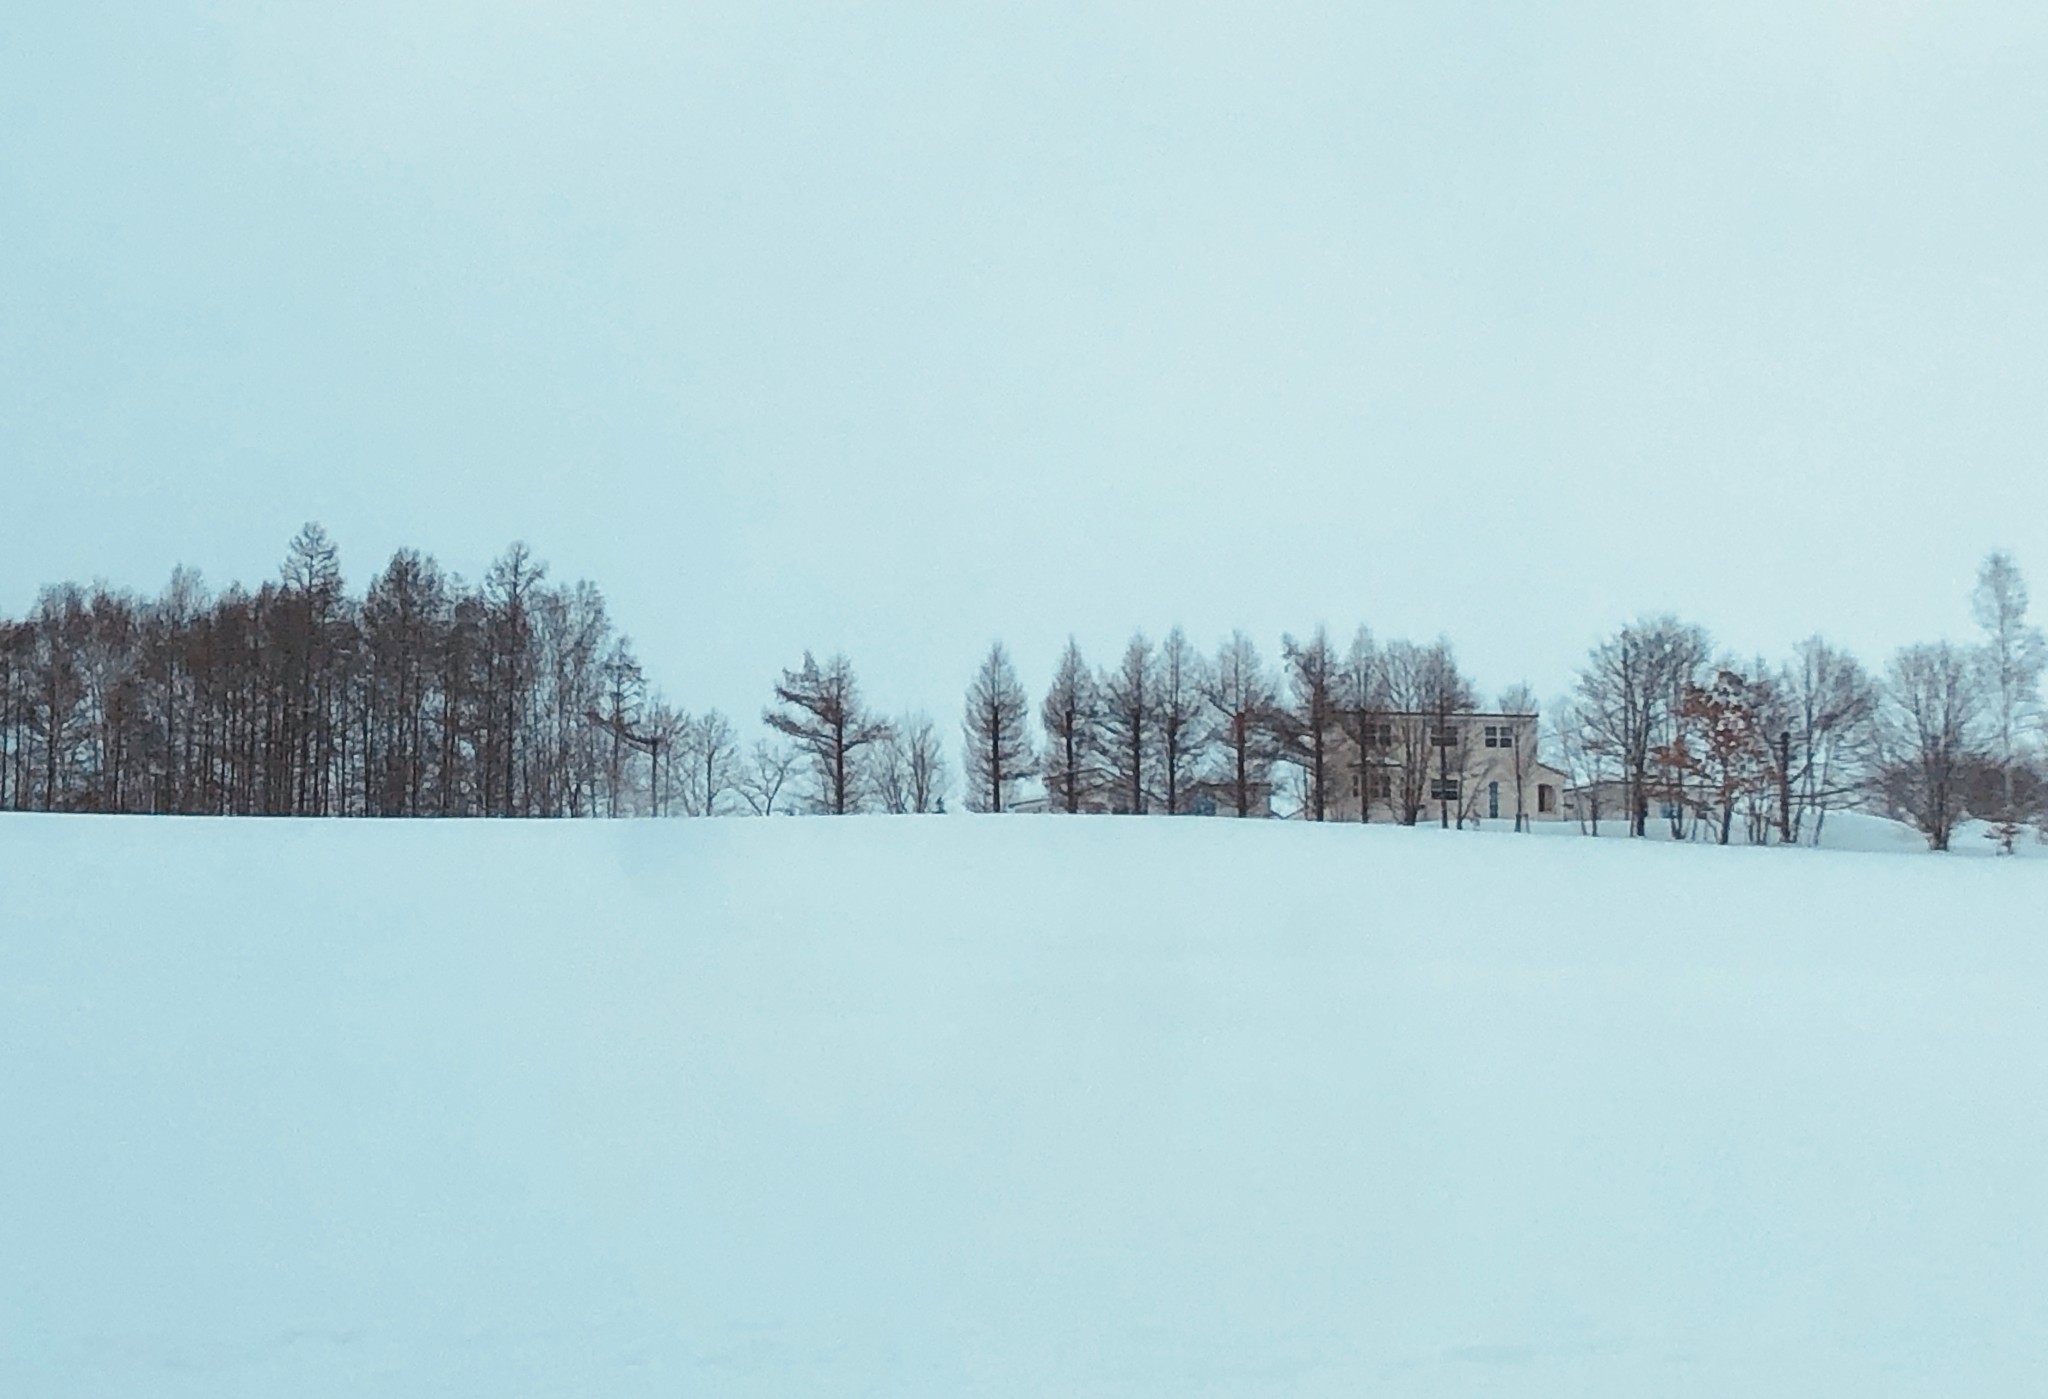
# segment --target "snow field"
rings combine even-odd
[[[11,817],[0,821],[0,1394],[45,1396],[470,1395],[2020,1395],[2048,1372],[2048,861],[1951,860],[1220,821],[994,818],[542,824],[211,821]]]

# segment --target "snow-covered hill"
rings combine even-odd
[[[29,1396],[762,1395],[2005,1396],[2036,1392],[2048,1362],[2048,861],[1951,860],[1221,822],[968,818],[691,823],[292,823],[9,818],[0,821],[0,1394]]]

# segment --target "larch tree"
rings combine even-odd
[[[999,813],[1009,809],[1017,783],[1036,769],[1027,728],[1030,704],[1004,646],[995,641],[979,667],[967,691],[963,721],[963,766],[967,783],[966,802],[971,811]]]
[[[1282,758],[1300,770],[1303,782],[1303,816],[1318,822],[1326,819],[1332,794],[1330,788],[1332,750],[1341,712],[1340,665],[1325,628],[1319,626],[1305,642],[1283,635],[1283,661],[1290,700],[1279,712]]]
[[[337,548],[320,524],[308,522],[290,542],[282,572],[283,591],[273,615],[291,670],[290,693],[284,715],[279,751],[289,773],[290,811],[294,814],[324,814],[327,809],[326,779],[330,773],[332,697],[339,649],[333,627],[344,596]]]
[[[547,570],[523,541],[515,541],[491,566],[485,578],[486,690],[495,697],[486,729],[495,729],[493,746],[499,757],[486,773],[485,792],[495,792],[495,802],[486,801],[499,815],[530,815],[519,788],[521,741],[536,685],[532,639],[532,607]],[[531,797],[531,778],[525,796]]]
[[[1045,740],[1042,771],[1049,811],[1080,813],[1099,786],[1104,734],[1101,690],[1071,636],[1061,656],[1056,675],[1040,707],[1040,721]]]
[[[1240,630],[1222,643],[1208,673],[1204,692],[1212,719],[1212,748],[1219,756],[1219,774],[1216,784],[1223,792],[1234,816],[1249,817],[1269,790],[1276,751],[1273,726],[1277,699],[1274,685],[1254,642]]]
[[[1153,649],[1141,632],[1130,640],[1121,664],[1099,681],[1104,749],[1113,799],[1127,814],[1144,815],[1149,809],[1158,706],[1156,663]]]
[[[645,675],[626,637],[615,638],[601,665],[604,707],[596,717],[606,733],[609,747],[607,814],[615,817],[621,814],[622,798],[626,797],[629,759],[644,741],[639,729],[647,696]]]
[[[1181,626],[1175,625],[1162,643],[1157,658],[1156,710],[1161,794],[1168,815],[1182,814],[1189,809],[1207,751],[1209,731],[1203,721],[1207,679],[1205,658],[1190,644]]]
[[[29,735],[38,742],[41,759],[40,809],[47,811],[89,806],[76,771],[81,740],[84,687],[79,664],[88,615],[83,590],[73,583],[41,589],[31,616]]]
[[[436,667],[435,640],[448,619],[448,585],[437,564],[417,550],[401,548],[368,587],[361,612],[370,668],[366,738],[367,808],[374,815],[420,815],[428,770],[428,717]]]
[[[812,761],[816,783],[815,804],[822,813],[842,815],[861,809],[863,786],[861,765],[866,749],[890,736],[892,726],[868,713],[861,698],[850,660],[838,654],[821,666],[807,651],[799,668],[784,671],[774,690],[775,704],[763,712],[763,722],[792,741]]]
[[[1373,757],[1384,749],[1378,741],[1383,735],[1385,689],[1380,651],[1369,628],[1361,625],[1354,634],[1339,677],[1339,699],[1343,726],[1356,752],[1353,790],[1358,799],[1360,823],[1369,823],[1375,796],[1374,778],[1383,774]]]

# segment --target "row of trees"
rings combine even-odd
[[[398,551],[358,598],[345,593],[334,544],[316,524],[294,537],[276,581],[210,594],[195,574],[180,569],[157,598],[67,584],[43,590],[25,620],[0,623],[0,808],[60,811],[299,815],[559,816],[713,810],[723,791],[733,730],[717,713],[696,720],[651,692],[627,638],[614,634],[600,590],[586,582],[554,587],[526,545],[514,544],[472,585],[411,548]]]
[[[1982,642],[1910,645],[1874,676],[1851,654],[1814,636],[1780,664],[1716,654],[1705,630],[1665,615],[1632,623],[1592,649],[1569,697],[1552,706],[1542,742],[1573,788],[1571,814],[1595,834],[1604,819],[1646,836],[1654,813],[1679,838],[1818,843],[1830,811],[1859,806],[1912,822],[1941,850],[1965,818],[1983,819],[2008,851],[2028,825],[2048,827],[2040,684],[2048,658],[2018,565],[2002,552],[1986,559],[1970,601]],[[967,803],[972,810],[1273,813],[1328,820],[1336,788],[1371,753],[1394,821],[1463,824],[1476,813],[1449,796],[1467,765],[1471,726],[1450,723],[1483,703],[1446,642],[1378,644],[1363,627],[1342,651],[1320,629],[1305,640],[1285,637],[1277,672],[1241,632],[1205,656],[1175,627],[1157,647],[1135,635],[1114,667],[1092,669],[1070,639],[1045,695],[1034,707],[1000,642],[987,653],[966,695],[962,750]],[[930,810],[930,784],[906,803],[894,773],[943,770],[928,717],[905,725],[868,714],[844,656],[820,665],[810,656],[784,676],[764,720],[795,740],[814,768],[814,810]],[[1494,701],[1501,715],[1537,717],[1535,695],[1519,684]],[[1536,748],[1516,741],[1509,759],[1518,800]],[[1370,820],[1371,792],[1349,809]]]
[[[213,595],[182,569],[156,599],[69,584],[43,590],[25,620],[0,623],[0,809],[280,815],[545,816],[942,810],[953,783],[941,727],[924,713],[887,718],[871,712],[843,655],[784,671],[762,716],[771,736],[746,747],[723,714],[690,715],[653,690],[594,584],[553,585],[526,545],[514,544],[472,585],[415,550],[400,550],[357,598],[345,592],[333,543],[313,524],[292,540],[277,580]],[[1604,819],[1645,835],[1654,814],[1678,836],[1817,842],[1830,811],[1864,805],[1912,821],[1941,849],[1964,818],[1986,819],[2009,848],[2026,826],[2048,822],[2039,685],[2048,656],[2013,559],[1992,554],[1970,599],[1982,641],[1908,646],[1878,675],[1818,637],[1778,664],[1716,655],[1704,630],[1665,616],[1636,621],[1593,648],[1570,696],[1549,707],[1542,745],[1573,786],[1573,815],[1596,832]],[[1284,639],[1276,667],[1240,632],[1204,653],[1176,626],[1157,645],[1136,634],[1113,666],[1093,668],[1070,639],[1042,696],[1033,701],[1000,642],[986,654],[965,696],[959,774],[969,809],[1330,817],[1371,754],[1375,783],[1347,811],[1463,825],[1476,812],[1450,797],[1469,757],[1456,717],[1484,706],[1448,643],[1379,642],[1363,627],[1341,648],[1323,630]],[[1515,685],[1491,706],[1528,722],[1512,753],[1517,801],[1537,752],[1535,695]]]
[[[995,813],[1024,807],[1061,812],[1273,814],[1277,804],[1311,821],[1330,819],[1339,785],[1358,771],[1341,753],[1384,752],[1394,818],[1412,825],[1429,813],[1436,780],[1464,769],[1459,746],[1430,739],[1481,702],[1447,642],[1378,644],[1364,627],[1341,650],[1321,628],[1302,640],[1286,636],[1277,672],[1264,662],[1255,643],[1240,631],[1206,655],[1177,626],[1158,644],[1134,635],[1115,666],[1093,669],[1070,639],[1045,695],[1034,705],[1001,642],[991,646],[968,689],[962,725],[962,774],[968,808]],[[851,664],[842,655],[823,663],[809,655],[782,676],[763,721],[795,742],[813,768],[813,806],[834,814],[872,807],[923,810],[891,800],[893,773],[916,770],[933,737],[930,720],[887,721],[863,707]],[[1525,685],[1499,697],[1502,710],[1535,719],[1536,704]],[[1436,816],[1463,825],[1472,813],[1458,802],[1435,800]]]
[[[2023,575],[2010,556],[1996,552],[1985,560],[1969,601],[1983,637],[1975,646],[1944,641],[1905,647],[1875,676],[1854,657],[1815,636],[1781,664],[1714,656],[1705,631],[1667,616],[1635,622],[1595,648],[1555,721],[1556,750],[1581,792],[1580,815],[1596,832],[1603,815],[1626,822],[1632,835],[1644,835],[1654,807],[1676,837],[1704,830],[1726,844],[1740,821],[1750,842],[1819,840],[1828,811],[1853,804],[1912,822],[1935,849],[1945,850],[1963,819],[1982,819],[2008,852],[2027,826],[2048,824],[2048,776],[2044,776],[2040,685],[2048,654],[2041,631],[2028,622],[2029,594]]]

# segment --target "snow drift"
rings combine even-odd
[[[0,828],[0,1394],[50,1396],[663,1395],[2006,1395],[2029,1391],[2048,1365],[2047,863],[1704,848],[1258,823],[978,818],[591,824],[233,822],[7,818]]]

